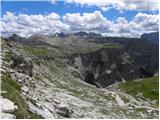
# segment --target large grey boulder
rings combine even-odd
[[[15,106],[13,102],[8,99],[4,98],[1,98],[0,96],[0,104],[2,112],[12,112],[17,109],[19,108],[16,106],[16,104]]]
[[[18,109],[18,108],[13,102],[8,99],[0,97],[0,104],[1,108],[0,111],[1,113],[0,118],[3,119],[14,119],[17,117],[13,114],[11,113]]]
[[[62,105],[59,106],[58,113],[58,114],[62,116],[63,117],[69,118],[70,116],[73,112],[72,110],[68,109],[69,108],[65,105],[60,104]]]
[[[1,113],[0,119],[16,119],[16,116],[12,114],[8,113]]]
[[[28,75],[31,76],[32,76],[32,72],[33,64],[32,59],[28,57],[24,57],[21,55],[15,55],[12,59],[11,66],[10,64],[11,68],[13,68],[17,70],[17,71]]]

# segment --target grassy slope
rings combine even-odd
[[[140,80],[130,81],[128,81],[124,83],[119,84],[119,87],[129,94],[133,95],[134,96],[139,95],[137,94],[142,93],[143,97],[146,98],[153,100],[155,100],[159,101],[159,77],[157,76],[153,77]]]
[[[118,45],[112,45],[108,44],[110,45],[107,44],[105,45],[103,45],[102,48],[122,48],[122,46]]]

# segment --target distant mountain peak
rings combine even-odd
[[[151,33],[145,33],[141,35],[141,38],[144,39],[151,41],[153,43],[159,44],[159,32],[153,32]]]
[[[101,35],[102,34],[91,32],[79,31],[80,32],[75,32],[74,35],[82,37],[100,37]]]
[[[57,32],[53,35],[57,37],[62,37],[63,38],[67,36],[68,35],[62,32],[57,33],[59,32]]]

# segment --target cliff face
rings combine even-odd
[[[143,39],[145,39],[157,44],[159,44],[159,32],[152,32],[154,33],[142,34],[141,37]]]
[[[89,83],[94,84],[99,87],[105,87],[118,81],[120,82],[134,79],[139,78],[143,75],[142,74],[138,65],[136,65],[134,61],[131,57],[127,52],[125,52],[123,48],[119,46],[116,48],[115,49],[113,45],[112,47],[114,48],[105,48],[98,50],[94,52],[84,54],[80,54],[78,58],[82,60],[76,61],[75,60],[73,64],[78,64],[75,68],[79,71],[81,71],[84,80]]]
[[[135,41],[137,40],[133,41],[129,41],[126,46],[125,48],[128,53],[132,56],[136,63],[140,66],[142,70],[146,70],[146,72],[152,75],[153,75],[160,70],[158,70],[159,62],[158,63],[159,59],[159,55],[158,57],[159,51],[159,45],[157,44],[155,44],[149,41],[145,40],[141,39],[143,40]]]
[[[150,77],[154,75],[154,74],[158,72],[158,59],[159,61],[158,54],[158,46],[144,40],[138,41],[140,40],[131,40],[133,41],[129,41],[124,45],[106,45],[103,48],[93,52],[91,52],[84,54],[79,54],[75,57],[79,57],[80,61],[73,60],[73,67],[75,63],[76,64],[80,64],[75,67],[80,73],[83,79],[89,83],[93,84],[99,87],[105,87],[118,81],[126,81],[135,79],[139,78]]]

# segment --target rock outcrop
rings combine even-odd
[[[1,112],[0,110],[1,113],[0,118],[2,119],[6,118],[5,119],[7,118],[8,119],[14,119],[17,117],[13,114],[11,113],[18,109],[18,108],[13,102],[8,99],[1,97],[0,98],[0,102],[1,110],[0,108]]]
[[[26,57],[26,58],[21,55],[19,55],[15,54],[14,57],[12,55],[12,60],[10,62],[11,68],[15,69],[21,73],[28,74],[26,75],[32,76],[32,72],[33,64],[31,59]]]

